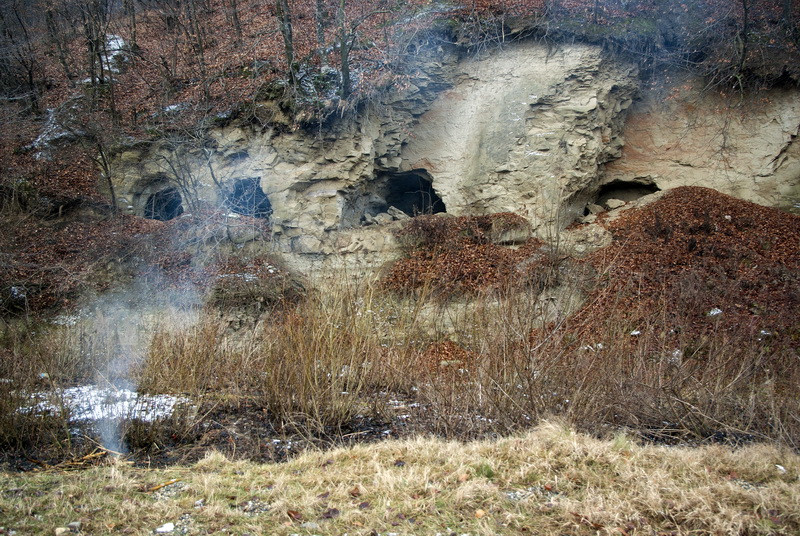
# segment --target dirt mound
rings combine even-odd
[[[502,244],[504,236],[527,229],[527,220],[517,215],[505,212],[491,215],[454,217],[438,215],[426,215],[411,219],[397,235],[406,250],[406,256],[393,264],[384,279],[384,286],[392,291],[405,292],[427,290],[438,296],[447,297],[466,293],[471,294],[483,290],[503,285],[514,279],[522,279],[535,268],[534,263],[528,263],[524,268],[520,268],[520,262],[530,258],[541,246],[541,242],[529,238],[515,250]]]
[[[580,315],[601,315],[613,311],[624,311],[633,329],[638,319],[659,325],[658,331],[667,332],[680,326],[699,335],[719,329],[746,334],[751,337],[783,341],[796,348],[800,345],[800,217],[774,209],[736,199],[707,188],[681,187],[668,192],[659,200],[640,209],[627,212],[607,226],[615,238],[612,245],[591,255],[588,260],[599,272],[599,286]]]

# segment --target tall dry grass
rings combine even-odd
[[[192,326],[163,317],[149,328],[142,360],[131,370],[132,380],[142,392],[183,394],[201,403],[246,404],[265,410],[277,428],[314,435],[342,433],[357,419],[372,418],[397,424],[400,412],[404,429],[460,439],[514,431],[555,415],[583,430],[601,435],[620,428],[658,441],[770,439],[796,447],[800,444],[800,402],[793,388],[800,380],[795,350],[777,344],[745,325],[736,330],[720,329],[698,337],[671,311],[611,311],[601,319],[573,314],[574,304],[584,298],[585,273],[569,270],[558,275],[563,286],[543,292],[539,284],[490,290],[464,302],[446,304],[423,290],[405,298],[383,292],[376,283],[343,281],[328,285],[325,292],[313,292],[279,313],[267,314],[248,327],[233,331],[216,313],[202,314]],[[3,362],[0,387],[0,436],[5,445],[17,446],[44,441],[67,445],[70,439],[67,413],[48,421],[17,410],[25,405],[28,392],[95,379],[117,352],[120,341],[95,324],[5,329]],[[166,427],[196,426],[202,412],[191,421],[180,420]],[[391,398],[403,401],[402,409],[387,403]],[[42,385],[41,372],[47,373],[47,385]]]

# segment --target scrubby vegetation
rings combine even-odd
[[[179,413],[172,422],[144,425],[131,423],[125,440],[140,451],[195,458],[211,446],[245,458],[280,459],[287,454],[267,447],[268,438],[294,437],[313,442],[364,440],[429,432],[462,439],[513,432],[555,415],[583,431],[603,435],[620,429],[648,441],[679,442],[774,440],[796,448],[800,439],[800,407],[793,388],[798,382],[797,266],[800,222],[797,217],[694,187],[666,193],[660,201],[627,213],[609,225],[615,235],[614,245],[581,261],[540,253],[538,245],[513,249],[488,242],[494,222],[519,223],[512,215],[481,218],[425,217],[410,220],[404,231],[409,257],[397,262],[388,280],[328,283],[322,293],[299,286],[262,259],[235,271],[240,276],[215,278],[210,305],[191,304],[192,322],[155,316],[149,323],[129,317],[143,333],[140,358],[131,369],[131,379],[142,392],[188,396],[195,410]],[[95,448],[72,431],[68,412],[52,411],[49,419],[25,410],[27,393],[69,386],[92,379],[119,355],[114,330],[94,316],[70,326],[6,324],[0,392],[3,405],[2,439],[8,452],[39,452],[60,458]],[[227,294],[246,295],[259,306],[249,313],[256,321],[233,325],[224,312]],[[258,430],[240,429],[219,442],[220,422],[227,418],[258,422]],[[453,292],[452,265],[482,278],[462,279],[473,286]],[[495,271],[494,257],[473,253],[472,248],[502,249],[507,268]],[[552,275],[546,285],[535,284],[537,269]],[[448,236],[444,247],[432,247],[432,236]],[[222,274],[231,273],[231,261],[216,268]],[[570,300],[585,304],[576,310],[565,305]]]
[[[249,242],[270,240],[269,221],[192,206],[191,213],[165,222],[120,215],[109,176],[109,157],[122,147],[172,134],[201,141],[207,128],[236,120],[282,130],[329,127],[330,118],[350,113],[410,81],[409,66],[440,45],[473,55],[516,39],[589,40],[638,63],[645,78],[662,69],[686,68],[705,75],[708,89],[725,92],[798,85],[797,6],[791,2],[705,0],[678,6],[663,1],[453,2],[160,2],[125,2],[119,14],[106,3],[48,2],[39,14],[15,2],[3,4],[0,158],[0,450],[5,468],[44,470],[23,484],[0,488],[0,514],[9,512],[17,530],[62,524],[77,497],[90,503],[86,531],[148,532],[188,509],[203,530],[252,530],[255,522],[292,534],[305,522],[328,523],[330,530],[499,533],[562,532],[791,534],[799,530],[796,450],[800,445],[800,314],[800,218],[694,187],[667,192],[659,201],[602,223],[614,236],[612,245],[581,259],[567,256],[556,235],[550,243],[531,238],[525,219],[509,213],[468,217],[425,215],[410,219],[398,235],[404,256],[373,279],[342,276],[312,284],[261,251],[234,244],[232,234],[246,232]],[[201,462],[192,469],[172,468],[157,478],[118,461],[93,469],[110,458],[104,431],[76,410],[67,389],[87,384],[138,390],[155,408],[168,395],[173,411],[150,419],[131,411],[116,422],[115,445],[133,463]],[[190,483],[175,501],[149,511],[151,490],[173,477]],[[310,447],[375,442],[396,437],[409,442],[299,455]],[[428,434],[462,440],[518,436],[491,443],[449,444],[412,438]],[[773,445],[689,450],[651,445],[747,444],[764,441]],[[141,511],[112,512],[109,504],[133,493]],[[44,151],[36,136],[51,128],[60,140]],[[90,469],[59,482],[51,470]],[[243,461],[287,461],[286,467],[256,467]],[[108,35],[123,37],[123,50],[110,50]],[[603,445],[571,430],[616,440]],[[53,486],[66,489],[52,511]],[[552,418],[565,426],[541,425]]]

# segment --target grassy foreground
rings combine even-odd
[[[211,454],[197,464],[159,469],[136,468],[119,461],[79,471],[0,474],[0,516],[3,526],[20,534],[53,534],[56,528],[78,520],[85,534],[148,534],[168,523],[174,524],[173,534],[522,534],[661,534],[800,534],[800,455],[773,446],[755,445],[735,450],[717,445],[698,448],[639,446],[623,436],[604,441],[579,434],[559,425],[546,423],[527,434],[493,441],[462,443],[431,439],[385,442],[323,452],[308,452],[284,464],[257,464],[230,461],[220,454]]]

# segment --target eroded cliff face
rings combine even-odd
[[[422,116],[402,154],[404,169],[426,169],[433,178],[434,186],[451,213],[464,214],[510,211],[525,215],[536,228],[556,221],[563,226],[581,214],[587,199],[577,200],[581,193],[595,184],[603,164],[619,156],[624,142],[620,136],[627,110],[631,105],[638,89],[636,70],[632,66],[609,61],[598,48],[584,45],[571,45],[555,50],[529,43],[489,57],[463,62],[456,85],[438,97],[428,112]]]
[[[602,178],[602,182],[627,181],[656,185],[663,190],[681,186],[706,186],[737,197],[764,205],[791,209],[800,199],[800,142],[796,142],[800,129],[800,91],[776,89],[755,94],[735,94],[724,96],[707,88],[701,79],[683,77],[664,88],[643,92],[631,109],[624,130],[625,143],[621,157],[608,165]]]
[[[153,217],[156,209],[174,207],[177,196],[163,193],[174,187],[186,212],[196,205],[236,206],[236,192],[257,190],[265,195],[262,215],[272,209],[273,237],[261,246],[282,254],[295,268],[308,269],[316,262],[372,268],[396,254],[392,230],[401,220],[421,212],[445,212],[458,215],[510,211],[525,215],[538,235],[546,236],[576,220],[586,223],[565,240],[583,249],[604,244],[608,237],[592,223],[591,213],[664,189],[682,185],[706,185],[743,198],[770,205],[789,205],[800,188],[800,149],[795,141],[800,127],[800,93],[781,89],[729,101],[704,90],[698,82],[686,79],[659,91],[642,89],[636,69],[593,46],[576,44],[551,48],[535,43],[520,43],[479,58],[461,58],[456,48],[428,48],[412,66],[409,84],[328,130],[283,132],[239,123],[209,131],[205,140],[165,140],[121,153],[113,164],[113,177],[121,206],[133,213]]]

